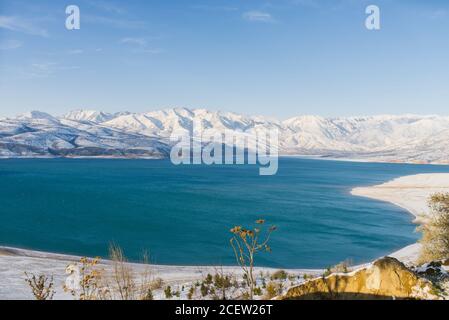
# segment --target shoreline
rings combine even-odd
[[[338,157],[322,155],[311,155],[289,154],[279,154],[277,158],[295,158],[317,160],[342,162],[365,163],[392,164],[422,165],[441,166],[449,166],[449,161],[434,161],[436,162],[419,161],[391,160],[379,158],[364,158]],[[43,155],[39,156],[33,155],[31,156],[0,156],[0,160],[15,160],[44,159],[70,159],[74,160],[78,159],[99,160],[169,160],[169,157],[151,156],[146,157],[124,156],[63,156]]]
[[[442,192],[449,193],[449,173],[431,173],[429,174],[420,174],[400,177],[385,183],[379,185],[366,187],[358,187],[351,190],[352,195],[390,203],[403,209],[414,217],[414,223],[418,225],[426,223],[429,214],[428,205],[428,199],[433,194]],[[404,248],[389,255],[398,259],[405,263],[413,263],[417,260],[419,253],[421,247],[419,243],[415,243]]]
[[[54,274],[55,282],[60,286],[65,280],[65,269],[68,264],[79,261],[81,257],[54,253],[50,253],[0,246],[0,299],[25,299],[29,296],[28,289],[22,276],[25,271],[49,274]],[[352,196],[358,196],[391,203],[402,208],[415,217],[414,222],[418,224],[425,223],[428,214],[427,205],[427,200],[431,194],[439,192],[449,192],[449,173],[433,173],[429,174],[421,174],[401,177],[380,185],[365,187],[358,187],[351,190]],[[183,283],[200,279],[206,275],[221,270],[239,275],[241,271],[238,266],[185,266],[163,265],[147,265],[135,263],[130,263],[134,270],[138,271],[149,266],[153,272],[167,283]],[[406,264],[413,263],[418,257],[420,245],[415,243],[385,256],[394,257]],[[320,275],[325,269],[283,269],[289,273],[297,275]],[[257,267],[255,272],[274,272],[279,268]],[[69,299],[68,294],[60,293],[55,296],[56,299]],[[101,259],[101,265],[106,268],[110,267],[110,261]],[[370,263],[351,267],[355,270],[370,264]]]
[[[56,289],[55,300],[72,300],[72,296],[68,293],[61,291],[67,276],[65,272],[67,266],[74,263],[78,263],[81,257],[77,256],[43,252],[9,247],[0,246],[0,300],[19,300],[32,299],[29,289],[24,280],[24,272],[53,276]],[[185,266],[167,265],[145,264],[128,262],[135,274],[141,274],[149,270],[154,278],[161,278],[165,285],[181,286],[190,284],[203,279],[209,274],[214,274],[218,272],[223,272],[229,274],[233,274],[241,278],[243,275],[241,268],[237,266]],[[319,276],[323,273],[324,269],[301,269],[282,269],[301,278],[305,275]],[[268,267],[255,267],[255,274],[262,272],[271,274],[281,269]],[[101,259],[98,268],[111,271],[112,261],[105,259]]]

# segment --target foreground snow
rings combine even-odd
[[[25,277],[24,273],[54,275],[55,288],[56,294],[54,298],[60,300],[73,299],[71,295],[63,291],[63,286],[67,276],[65,273],[66,267],[70,264],[79,262],[80,257],[47,253],[11,248],[0,247],[0,299],[31,299],[33,298],[27,285],[24,281]],[[171,285],[173,288],[190,285],[194,282],[203,280],[209,274],[215,274],[218,272],[222,272],[226,274],[231,274],[241,277],[241,269],[237,267],[191,266],[168,266],[156,265],[130,264],[136,273],[142,273],[148,269],[153,278],[160,278],[164,280],[164,285]],[[311,275],[320,275],[324,270],[296,269],[288,270],[289,274],[294,275],[299,279],[302,279],[304,274]],[[257,274],[262,273],[260,272],[273,274],[278,269],[264,268],[256,268]],[[106,270],[112,266],[109,261],[103,260],[98,267]]]
[[[53,275],[55,281],[56,299],[71,299],[71,296],[63,292],[62,288],[65,280],[65,268],[71,263],[79,261],[79,257],[46,253],[24,250],[0,247],[0,299],[31,299],[30,291],[24,280],[24,271],[36,274]],[[417,218],[417,222],[424,222],[428,214],[427,201],[430,195],[437,192],[449,192],[449,174],[422,174],[412,176],[402,177],[378,186],[358,188],[352,189],[352,195],[367,197],[374,199],[391,202],[407,210]],[[209,273],[214,274],[220,271],[222,267],[182,266],[159,266],[155,265],[150,267],[153,276],[163,279],[165,284],[180,287],[202,279]],[[390,255],[405,263],[410,263],[415,261],[419,252],[419,244],[414,244]],[[285,271],[299,279],[305,274],[310,275],[320,275],[324,270],[316,270],[296,269]],[[241,275],[240,269],[236,267],[223,267],[223,272]],[[257,273],[274,273],[276,269],[264,268],[257,268]],[[141,272],[146,266],[132,263],[133,269],[137,272]],[[105,260],[102,265],[105,269],[110,268],[110,264]]]
[[[424,222],[429,213],[428,204],[429,197],[433,194],[440,192],[449,192],[449,174],[445,173],[437,173],[433,174],[423,174],[401,177],[386,183],[377,186],[369,187],[361,187],[353,189],[351,194],[389,202],[405,209],[415,216],[418,223]]]

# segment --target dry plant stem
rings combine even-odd
[[[110,245],[110,257],[112,261],[113,271],[112,278],[114,282],[114,285],[118,293],[118,298],[121,300],[135,300],[136,286],[135,279],[132,268],[128,265],[127,260],[121,248],[115,245]]]
[[[28,284],[32,291],[32,293],[35,299],[41,301],[48,300],[52,300],[55,293],[53,289],[54,285],[53,276],[49,277],[44,275],[35,276],[37,275],[30,275],[25,272],[26,279],[25,280]]]
[[[254,296],[255,281],[254,274],[254,265],[255,255],[262,250],[270,251],[271,250],[268,245],[272,232],[276,230],[275,226],[270,227],[267,233],[265,240],[259,243],[261,228],[255,228],[252,230],[248,230],[238,226],[230,230],[235,235],[231,238],[230,242],[234,252],[236,260],[241,268],[246,278],[246,281],[249,288],[249,299],[253,300]],[[265,225],[265,220],[260,220],[256,221],[256,224],[261,225]]]
[[[144,251],[142,263],[146,266],[140,275],[140,286],[139,299],[142,300],[152,300],[152,286],[154,278],[153,275],[152,269],[150,264],[149,255],[146,251],[145,253]]]

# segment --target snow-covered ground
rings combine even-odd
[[[433,173],[431,174],[421,174],[401,177],[380,185],[369,187],[361,187],[353,189],[351,193],[354,195],[366,197],[392,203],[407,210],[416,217],[417,223],[424,222],[429,213],[428,206],[429,197],[433,194],[440,192],[449,192],[449,173]]]
[[[392,203],[400,207],[405,209],[413,215],[417,224],[425,223],[429,214],[428,205],[429,197],[433,194],[441,192],[449,193],[449,174],[445,173],[435,173],[431,174],[421,174],[401,177],[380,185],[369,187],[361,187],[353,189],[351,193],[356,196],[360,196]],[[403,261],[408,262],[415,261],[419,253],[420,244],[413,244],[391,255]]]
[[[53,275],[55,281],[56,299],[71,299],[71,296],[62,290],[66,278],[65,271],[67,265],[79,261],[79,257],[61,255],[24,250],[0,247],[0,299],[32,299],[30,291],[25,281],[24,272],[39,274]],[[378,186],[358,188],[352,189],[352,195],[367,197],[374,199],[391,202],[407,210],[417,218],[417,222],[425,222],[425,218],[428,213],[427,202],[430,195],[437,192],[449,192],[449,174],[422,174],[412,176],[402,177]],[[240,269],[236,267],[167,266],[153,265],[150,268],[152,276],[163,279],[166,285],[180,286],[203,279],[208,273],[215,274],[223,269],[223,273],[231,273],[235,275],[241,275]],[[417,257],[419,250],[419,244],[414,244],[390,255],[406,263],[413,262]],[[314,270],[296,269],[286,271],[300,279],[304,274],[311,275],[321,274],[324,270]],[[257,268],[257,273],[272,273],[277,270],[267,268]],[[146,265],[132,264],[133,269],[137,272],[142,272]],[[101,267],[110,268],[110,262],[103,261]]]
[[[55,289],[56,293],[54,298],[59,300],[73,299],[71,295],[63,291],[63,286],[67,277],[65,273],[66,267],[71,264],[79,262],[80,257],[48,253],[4,247],[0,247],[0,300],[5,299],[33,299],[29,288],[25,281],[25,272],[38,275],[43,274],[54,277]],[[242,273],[240,267],[196,266],[172,266],[156,265],[130,264],[136,274],[142,273],[148,269],[152,278],[160,278],[164,281],[164,285],[170,285],[174,288],[184,285],[189,285],[194,282],[203,280],[209,274],[221,273],[234,275],[240,278]],[[298,278],[302,278],[304,274],[311,275],[320,275],[324,270],[296,269],[289,269],[288,274],[294,275]],[[274,273],[278,269],[264,268],[256,268],[256,274],[265,273]],[[111,266],[111,263],[104,259],[97,268],[108,270]]]

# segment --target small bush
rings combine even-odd
[[[203,283],[200,288],[200,291],[203,297],[206,297],[207,296],[209,292],[209,288]]]
[[[161,289],[163,287],[164,281],[160,278],[156,278],[156,279],[150,282],[149,286],[150,290],[154,291],[155,290]]]
[[[173,296],[173,292],[172,294],[171,288],[172,287],[168,286],[164,289],[164,292],[166,299],[171,299]]]
[[[195,292],[195,288],[193,285],[189,290],[188,295],[187,293],[187,298],[188,300],[192,300],[193,298],[193,296]]]
[[[304,281],[305,280],[309,280],[314,278],[314,276],[313,275],[305,274],[303,276]]]
[[[35,276],[37,275],[28,275],[26,272],[25,274],[27,278],[25,280],[28,284],[31,289],[33,295],[35,299],[40,301],[47,300],[52,300],[55,293],[53,289],[54,286],[53,277],[49,277],[44,275]]]
[[[420,242],[422,245],[422,249],[419,261],[421,263],[432,262],[430,261],[441,260],[449,258],[449,193],[439,193],[431,196],[429,202],[429,206],[431,213],[429,221],[419,228],[417,229],[423,232],[422,238]]]
[[[281,270],[274,272],[271,276],[271,280],[286,280],[288,276],[287,272],[283,270]]]
[[[346,260],[336,265],[332,268],[331,269],[332,273],[347,273],[350,271],[350,267],[352,264],[350,260]]]
[[[210,274],[209,273],[206,277],[205,281],[203,282],[207,285],[208,285],[212,284],[213,280],[213,276]]]
[[[217,290],[221,293],[221,298],[222,300],[226,300],[226,291],[232,286],[231,277],[231,276],[218,273],[214,275],[214,285]],[[217,297],[217,301],[218,299],[220,297]]]
[[[265,297],[265,299],[271,299],[281,294],[282,292],[282,288],[279,283],[273,282],[269,282],[267,285]]]
[[[78,272],[80,277],[79,288],[69,288],[64,285],[64,290],[71,293],[75,299],[84,300],[105,300],[111,298],[109,290],[105,286],[104,276],[105,270],[99,267],[100,258],[88,259],[90,258],[83,257],[78,264],[67,266],[66,273],[69,268],[71,270],[70,277],[74,273]]]
[[[331,267],[327,267],[325,271],[323,272],[322,277],[325,277],[323,278],[330,276],[332,273],[332,269]]]
[[[143,297],[142,295],[142,300],[147,301],[153,300],[154,298],[153,293],[151,289],[148,289],[145,295]]]

